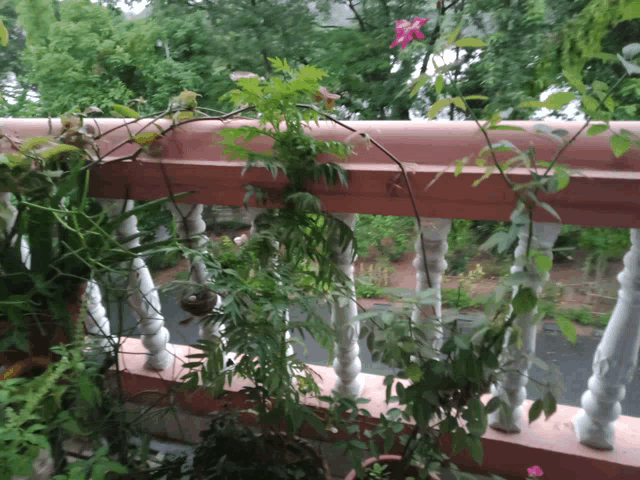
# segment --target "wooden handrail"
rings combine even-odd
[[[240,120],[226,121],[208,120],[179,126],[158,144],[162,155],[156,158],[140,155],[135,162],[112,161],[135,152],[136,145],[128,141],[127,129],[120,128],[99,141],[103,153],[114,149],[104,165],[97,166],[91,180],[90,191],[93,196],[107,198],[124,198],[129,193],[131,199],[148,200],[169,195],[159,161],[165,166],[174,193],[199,190],[197,194],[183,198],[180,202],[236,206],[242,205],[246,184],[270,188],[282,187],[286,181],[282,176],[274,179],[263,169],[254,169],[242,177],[243,162],[228,162],[222,152],[222,147],[213,140],[221,128],[245,125],[257,125],[256,121]],[[451,162],[466,156],[474,157],[485,144],[474,122],[346,121],[349,126],[373,136],[402,161],[407,163],[421,216],[507,221],[514,206],[515,197],[497,172],[476,187],[470,186],[485,170],[479,167],[467,167],[456,177],[452,168],[440,177],[430,189],[424,190],[431,180]],[[574,176],[566,189],[554,195],[539,195],[557,211],[564,223],[588,226],[640,227],[640,151],[632,150],[616,159],[609,146],[610,132],[589,138],[584,131],[566,151],[560,162],[581,170],[581,175]],[[414,215],[398,166],[375,147],[367,147],[357,135],[349,139],[357,144],[354,153],[344,165],[350,176],[349,188],[335,187],[327,188],[322,184],[309,185],[309,190],[321,198],[327,211],[369,213],[392,215]],[[551,140],[532,134],[536,122],[507,122],[525,128],[528,132],[506,131],[490,131],[491,141],[509,140],[521,149],[535,143],[538,161],[550,161],[557,148]],[[47,119],[0,119],[0,129],[20,138],[50,133]],[[320,126],[311,123],[311,134],[318,139],[344,141],[351,135],[341,127],[320,121]],[[102,132],[131,121],[122,119],[85,120]],[[640,122],[611,122],[612,129],[617,131],[624,128],[640,135]],[[572,134],[582,126],[582,122],[545,122],[553,128],[563,128]],[[509,175],[516,182],[526,181],[529,176],[526,169],[513,169]],[[249,144],[259,152],[270,148],[269,139],[255,139]],[[554,222],[556,218],[539,208],[534,220]],[[129,127],[129,132],[136,132],[150,121],[141,120]],[[52,119],[52,133],[59,133],[61,126],[59,119]],[[169,120],[159,120],[160,126],[169,127]],[[1,151],[9,151],[5,141]]]

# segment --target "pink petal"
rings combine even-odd
[[[527,471],[529,476],[533,476],[536,477],[541,476],[544,474],[542,470],[539,466],[535,466],[528,468],[528,470]]]
[[[413,32],[415,34],[416,38],[420,39],[424,39],[426,37],[419,31],[417,30]]]

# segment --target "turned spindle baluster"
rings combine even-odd
[[[147,351],[146,369],[162,370],[167,368],[173,364],[174,358],[173,346],[169,343],[170,335],[164,324],[164,318],[161,313],[161,307],[158,293],[154,285],[152,277],[144,260],[137,256],[131,264],[128,287],[129,291],[128,303],[136,318],[138,327],[142,334],[142,343]],[[123,205],[127,211],[133,208],[135,202],[116,199],[99,199],[101,203],[111,217],[118,216],[123,210]],[[138,234],[137,221],[136,215],[132,215],[124,220],[117,229],[117,235],[121,239]],[[140,245],[139,237],[124,243],[125,248],[134,248]]]
[[[349,277],[351,286],[351,298],[344,307],[333,303],[331,314],[331,321],[337,332],[338,340],[335,346],[336,357],[333,364],[337,379],[334,391],[345,393],[358,397],[362,391],[364,384],[360,374],[361,370],[360,350],[358,342],[360,329],[360,320],[354,320],[358,313],[356,301],[354,278],[354,270],[353,245],[350,244],[342,251],[337,244],[333,252],[333,259],[339,269]],[[345,223],[353,231],[357,216],[353,213],[335,213],[334,216]]]
[[[441,299],[441,286],[443,274],[447,267],[445,256],[448,249],[447,239],[452,223],[452,219],[430,218],[420,218],[420,226],[424,239],[424,244],[427,261],[426,260],[431,285],[435,292],[435,321],[431,319],[433,312],[431,305],[424,305],[420,308],[414,308],[412,315],[413,322],[424,327],[424,331],[427,338],[427,343],[433,347],[432,354],[439,350],[443,339]],[[414,246],[417,253],[412,265],[416,268],[416,291],[424,291],[428,289],[427,275],[424,267],[425,263],[419,233]]]
[[[509,345],[510,331],[506,335],[503,352],[503,358],[506,372],[502,381],[497,384],[491,386],[491,393],[495,396],[499,396],[508,405],[490,414],[489,423],[492,428],[506,432],[520,432],[523,413],[522,405],[526,397],[526,385],[528,381],[528,373],[531,363],[529,357],[535,353],[537,326],[532,322],[537,313],[537,306],[533,311],[519,315],[513,323],[521,330],[522,348],[518,350],[517,345]],[[532,230],[531,248],[537,250],[544,255],[553,258],[552,249],[555,242],[562,229],[562,225],[555,223],[540,223],[534,222]],[[529,226],[525,225],[518,234],[519,242],[514,254],[515,263],[511,268],[511,273],[522,272],[524,264],[527,263],[526,252],[529,235]],[[532,273],[529,279],[524,282],[522,286],[531,288],[539,298],[544,284],[549,279],[549,272],[537,275],[535,262],[531,262],[528,267]],[[513,295],[518,291],[514,288]]]
[[[632,246],[624,258],[624,269],[617,276],[620,286],[616,305],[595,353],[593,361],[593,373],[588,382],[588,389],[583,394],[581,400],[581,409],[573,419],[576,435],[580,443],[593,448],[611,450],[614,446],[614,422],[622,413],[620,402],[624,399],[627,387],[635,374],[640,346],[640,229],[630,229]]]

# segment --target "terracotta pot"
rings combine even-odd
[[[375,464],[383,465],[387,465],[387,471],[393,472],[395,468],[399,468],[399,463],[402,457],[398,455],[382,455],[379,457],[370,458],[363,462],[362,466],[365,472]],[[405,471],[403,478],[410,477],[418,478],[420,469],[415,466],[408,466]],[[349,472],[345,478],[345,480],[358,480],[357,473],[354,469]],[[440,478],[432,474],[430,478],[436,479]],[[392,474],[389,480],[395,480]]]
[[[33,320],[29,328],[29,334],[30,352],[25,352],[14,348],[4,352],[0,352],[0,365],[8,366],[5,373],[11,368],[25,372],[26,370],[31,371],[44,365],[44,359],[48,359],[50,363],[59,360],[61,356],[50,351],[51,346],[66,344],[70,342],[61,325],[55,323],[50,312],[44,312],[38,313],[39,327]],[[73,323],[77,322],[82,306],[82,298],[87,286],[86,282],[79,286],[73,295],[69,298],[68,307]],[[0,336],[7,334],[13,326],[7,320],[0,320]]]

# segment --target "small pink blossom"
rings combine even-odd
[[[429,21],[429,18],[419,17],[414,17],[414,21],[412,23],[404,19],[396,21],[396,40],[390,45],[391,49],[401,43],[403,51],[406,47],[414,38],[421,39],[425,38],[420,29],[425,23]]]
[[[535,466],[528,468],[528,476],[533,477],[540,477],[544,474],[542,470],[539,466]]]
[[[332,110],[335,104],[335,100],[339,99],[340,95],[329,93],[326,88],[322,86],[320,86],[318,91],[315,95],[315,102],[324,101],[325,104],[328,110]]]

